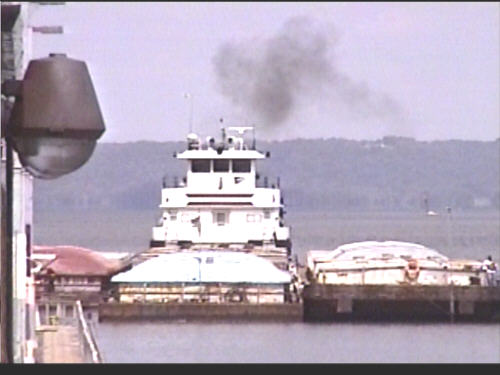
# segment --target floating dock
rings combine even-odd
[[[305,286],[303,292],[303,316],[305,321],[345,321],[354,320],[377,321],[467,321],[500,322],[500,287],[437,285],[349,285],[317,284],[313,283]]]

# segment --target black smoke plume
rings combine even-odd
[[[392,116],[400,111],[398,104],[387,96],[373,93],[368,87],[356,83],[336,68],[333,60],[332,53],[338,39],[332,28],[327,29],[316,24],[311,19],[303,17],[289,19],[278,34],[266,40],[250,40],[238,42],[228,42],[221,46],[213,58],[218,88],[221,93],[253,120],[264,126],[277,126],[287,121],[294,111],[307,100],[323,98],[327,104],[326,112],[335,111],[336,107],[345,107],[356,116],[374,116],[381,117]]]

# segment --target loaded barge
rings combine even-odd
[[[436,251],[417,244],[394,241],[377,242],[372,241],[343,245],[332,251],[309,251],[307,258],[307,283],[303,291],[303,312],[305,321],[334,321],[357,320],[402,321],[500,321],[500,286],[495,264],[469,260],[449,259]]]
[[[227,263],[228,269],[217,268],[217,272],[210,272],[210,268],[203,268],[204,275],[201,284],[194,274],[198,272],[193,264],[191,271],[194,282],[185,281],[179,282],[179,273],[186,274],[186,270],[164,267],[165,277],[162,282],[148,283],[126,283],[125,275],[115,277],[120,289],[120,301],[100,305],[100,319],[107,320],[158,319],[179,321],[190,320],[238,320],[315,322],[320,321],[443,321],[456,322],[500,322],[500,284],[497,273],[489,271],[483,262],[468,260],[451,260],[434,250],[415,244],[393,241],[380,242],[368,241],[344,245],[332,251],[312,251],[308,252],[305,278],[299,280],[300,285],[294,300],[287,293],[288,277],[275,268],[257,266],[258,262]],[[255,280],[248,283],[233,283],[235,275],[240,279],[245,271]],[[205,251],[204,257],[213,257],[214,253]],[[168,262],[170,267],[179,266],[179,262]],[[220,282],[222,273],[226,275],[224,280]],[[227,255],[220,253],[222,260]]]

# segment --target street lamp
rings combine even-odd
[[[11,80],[2,83],[2,95],[15,98],[14,103],[2,100],[2,138],[5,138],[6,162],[6,208],[2,207],[2,213],[6,219],[6,245],[2,252],[2,291],[1,295],[2,321],[2,350],[8,362],[13,362],[13,234],[13,148],[17,151],[20,161],[29,173],[38,178],[51,179],[71,172],[82,166],[91,157],[97,141],[105,130],[104,123],[88,70],[84,62],[68,58],[62,54],[50,54],[48,58],[39,59],[30,61],[22,81]]]
[[[34,177],[46,179],[55,178],[73,171],[82,166],[91,157],[97,141],[105,129],[103,120],[88,70],[84,62],[68,58],[63,54],[51,54],[46,58],[33,60],[29,63],[23,81],[8,82],[2,89],[4,94],[14,95],[16,99],[7,126],[7,138],[11,138],[13,146],[18,153],[21,163]]]
[[[15,174],[14,148],[24,169],[37,178],[55,178],[75,170],[84,164],[92,154],[98,139],[104,131],[104,124],[87,68],[84,62],[70,59],[63,55],[50,54],[49,58],[30,61],[31,51],[31,33],[54,34],[63,32],[62,26],[29,26],[30,8],[40,5],[61,5],[65,2],[2,2],[1,13],[2,46],[1,129],[2,167],[0,171],[1,198],[0,275],[0,362],[12,362],[23,353],[18,344],[18,330],[22,330],[23,317],[18,316],[14,300],[13,256],[20,250],[17,238],[25,234],[28,248],[30,241],[30,225],[25,225],[25,207],[21,208],[27,180],[24,173]],[[11,79],[23,77],[21,81]],[[19,283],[19,273],[15,278]]]

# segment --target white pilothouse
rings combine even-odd
[[[244,135],[255,130],[251,127],[229,127],[222,130],[222,140],[217,143],[213,137],[207,137],[204,143],[196,134],[190,133],[187,138],[187,150],[173,156],[178,159],[187,161],[187,173],[180,183],[176,183],[171,188],[164,182],[161,194],[161,204],[162,216],[158,225],[153,228],[150,252],[161,253],[190,249],[222,248],[226,250],[245,251],[267,258],[281,268],[288,268],[291,248],[290,229],[283,224],[283,202],[279,187],[279,179],[276,185],[268,187],[266,178],[262,187],[257,185],[256,161],[268,157],[269,153],[263,154],[255,149],[255,137],[250,144]]]

